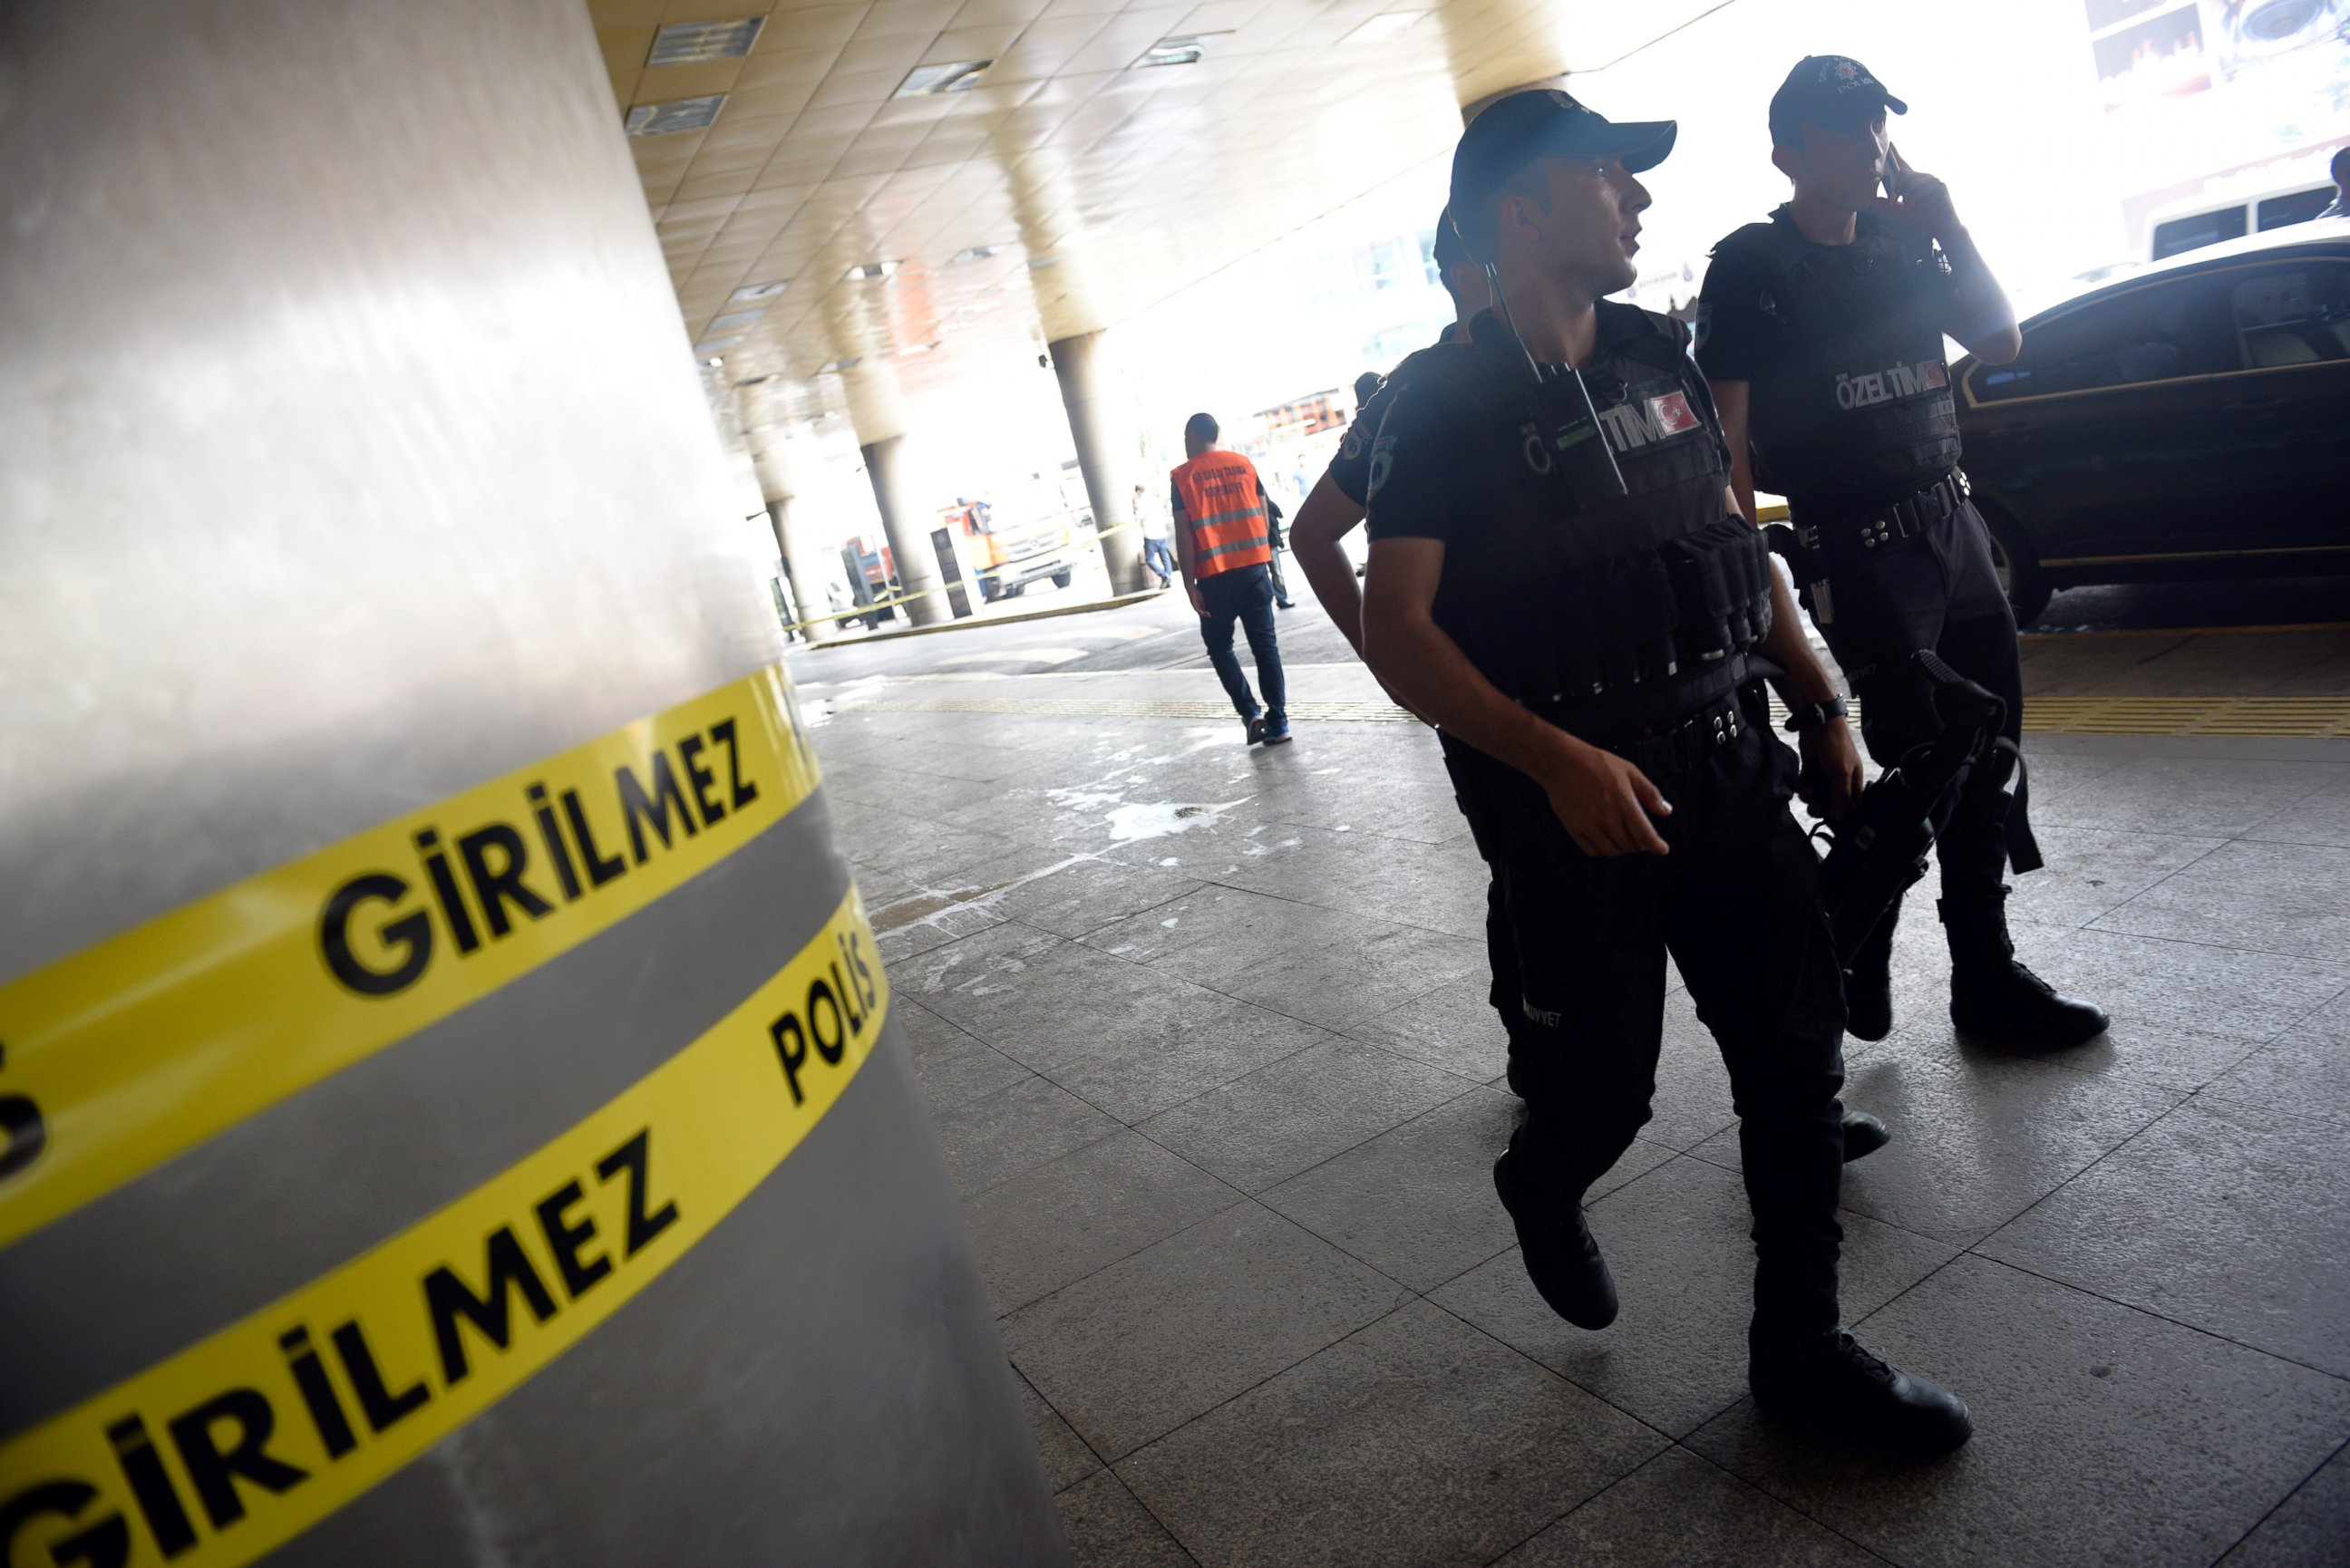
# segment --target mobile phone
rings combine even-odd
[[[1882,187],[1887,199],[1899,201],[1899,175],[1898,170],[1898,154],[1893,145],[1888,141],[1886,150],[1881,178]]]

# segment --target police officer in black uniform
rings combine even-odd
[[[1492,267],[1497,306],[1474,319],[1469,342],[1424,352],[1390,397],[1372,442],[1363,633],[1367,658],[1388,686],[1439,724],[1459,800],[1497,881],[1517,962],[1526,1113],[1494,1172],[1533,1282],[1562,1317],[1596,1329],[1616,1316],[1617,1292],[1581,1212],[1580,1196],[1627,1148],[1649,1113],[1669,952],[1722,1052],[1734,1089],[1757,1252],[1749,1382],[1764,1410],[1916,1453],[1945,1452],[1970,1433],[1966,1407],[1943,1388],[1888,1369],[1837,1324],[1842,998],[1812,849],[1787,809],[1797,765],[1759,719],[1758,658],[1774,662],[1797,703],[1817,705],[1832,694],[1754,531],[1734,510],[1720,426],[1676,323],[1600,297],[1629,286],[1645,192],[1635,177],[1670,150],[1672,124],[1612,124],[1560,92],[1504,97],[1471,124],[1455,153],[1450,208],[1471,254]],[[1841,718],[1824,716],[1803,734],[1804,755],[1831,813],[1857,788],[1859,758]]]
[[[1968,498],[1943,339],[1947,333],[1990,364],[2013,359],[2021,340],[2006,297],[1958,219],[1943,182],[1907,168],[1886,138],[1887,112],[1907,110],[1861,64],[1841,56],[1801,60],[1769,106],[1773,162],[1794,184],[1791,202],[1719,243],[1702,288],[1699,355],[1732,448],[1739,503],[1752,518],[1757,485],[1788,497],[1803,601],[1861,701],[1863,733],[1871,756],[1886,766],[1939,731],[1928,682],[1910,657],[1925,648],[2006,701],[2006,740],[2020,737],[2022,698],[2015,623],[1993,567],[1985,524]],[[2108,1017],[2094,1004],[2062,996],[2015,960],[2003,913],[2006,868],[2025,874],[2043,864],[2025,819],[2022,781],[2008,794],[2014,756],[2003,751],[1970,771],[1939,812],[1940,912],[1952,961],[1950,1014],[1960,1030],[2050,1048],[2077,1044],[2105,1031]],[[1846,978],[1849,1033],[1881,1039],[1892,1027],[1888,966],[1898,909],[1880,922]]]
[[[1457,317],[1429,349],[1407,358],[1388,378],[1368,371],[1355,383],[1360,407],[1337,452],[1303,505],[1290,534],[1293,552],[1329,617],[1360,654],[1361,595],[1339,542],[1365,517],[1373,440],[1390,400],[1423,366],[1423,356],[1448,344],[1467,342],[1475,314],[1489,307],[1492,295],[1483,270],[1466,252],[1448,208],[1439,215],[1432,257]],[[1513,1093],[1522,1092],[1526,1072],[1521,1065],[1520,1035],[1526,1031],[1513,943],[1510,938],[1499,880],[1489,887],[1486,936],[1492,976],[1490,999],[1509,1040],[1508,1081]],[[1844,1158],[1848,1164],[1886,1146],[1891,1133],[1875,1116],[1847,1110],[1844,1119]]]

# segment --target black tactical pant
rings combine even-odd
[[[1842,561],[1829,579],[1833,615],[1819,629],[1861,703],[1861,736],[1870,756],[1882,766],[1894,766],[1907,751],[1940,732],[1929,685],[1910,662],[1913,652],[1930,648],[1952,669],[2002,698],[2007,706],[2003,735],[2012,742],[2020,738],[2022,701],[2017,628],[1992,562],[1986,525],[1970,502],[1920,535],[1885,548],[1855,564]],[[2018,873],[2037,869],[2042,862],[2026,824],[2022,780],[2011,798],[2006,786],[2015,769],[2004,756],[1970,770],[1937,810],[1935,822],[1943,892],[1962,899],[1997,888],[2011,861]],[[1813,592],[1805,590],[1804,607],[1819,621]]]
[[[1720,1048],[1731,1080],[1757,1251],[1756,1322],[1773,1332],[1803,1333],[1836,1323],[1837,1204],[1842,1171],[1843,1004],[1838,967],[1818,891],[1816,856],[1787,809],[1796,768],[1791,753],[1752,723],[1735,744],[1715,749],[1695,768],[1651,775],[1676,809],[1657,824],[1672,854],[1596,858],[1578,850],[1530,780],[1482,758],[1451,758],[1457,793],[1497,885],[1496,945],[1506,940],[1520,990],[1510,1031],[1527,1108],[1510,1147],[1518,1179],[1551,1204],[1572,1204],[1622,1156],[1650,1115],[1670,954]]]

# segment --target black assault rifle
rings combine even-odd
[[[1869,934],[1907,889],[1923,877],[1936,833],[1934,816],[1944,797],[1960,785],[1970,767],[1983,764],[1993,753],[2014,753],[2014,746],[1999,733],[2005,718],[2003,700],[1954,671],[1929,649],[1913,654],[1915,666],[1931,684],[1933,702],[1943,729],[1936,738],[1914,746],[1865,789],[1843,821],[1822,826],[1831,842],[1822,867],[1822,887],[1841,964],[1849,966]]]

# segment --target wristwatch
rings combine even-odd
[[[1790,705],[1789,717],[1783,727],[1790,732],[1804,735],[1822,729],[1832,720],[1846,718],[1848,711],[1847,705],[1843,696],[1835,696],[1825,701]]]

